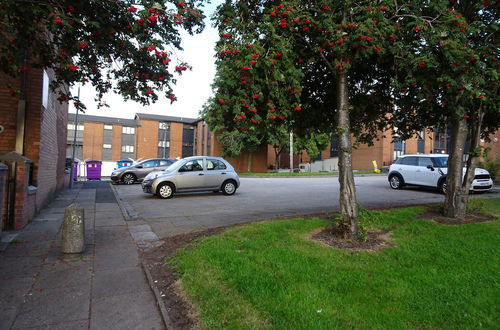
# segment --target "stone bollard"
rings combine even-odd
[[[84,209],[76,204],[70,204],[65,210],[64,220],[63,224],[62,235],[62,253],[83,253],[85,245],[84,238],[85,231],[84,226]]]

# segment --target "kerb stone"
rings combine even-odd
[[[85,235],[84,220],[84,209],[76,204],[70,204],[65,210],[63,226],[62,233],[62,238],[61,247],[63,253],[83,253],[85,246],[84,233]]]

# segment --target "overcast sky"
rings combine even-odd
[[[211,95],[211,86],[215,73],[215,54],[214,47],[218,37],[217,29],[212,28],[209,18],[216,6],[222,0],[214,0],[204,11],[207,17],[205,30],[202,34],[191,36],[186,33],[182,33],[182,45],[185,51],[177,52],[178,57],[192,66],[192,71],[186,71],[177,79],[177,83],[173,88],[178,100],[172,104],[162,96],[155,104],[147,106],[131,101],[125,102],[120,96],[113,93],[106,95],[104,99],[110,107],[98,109],[94,101],[95,91],[91,85],[81,86],[80,97],[87,108],[84,114],[132,119],[136,113],[146,113],[191,118],[197,118],[205,102]],[[69,112],[74,113],[74,108],[71,103]],[[72,91],[76,96],[77,91],[75,87]]]

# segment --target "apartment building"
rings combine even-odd
[[[196,155],[205,155],[222,156],[222,147],[215,134],[209,130],[207,124],[198,119],[158,115],[137,112],[134,119],[109,118],[96,116],[80,115],[76,129],[76,158],[83,160],[98,160],[114,162],[118,160],[155,158],[155,157],[180,158]],[[450,149],[450,139],[449,130],[423,130],[410,139],[393,141],[391,132],[381,132],[371,145],[357,143],[353,137],[353,170],[372,170],[375,162],[379,168],[388,167],[400,154],[421,153],[447,153]],[[254,153],[243,152],[240,156],[228,159],[238,172],[264,172],[275,167],[276,158],[272,146],[262,144]],[[337,170],[338,145],[336,139],[332,138],[331,142],[316,159],[311,159],[305,151],[293,156],[293,167],[298,169],[301,164],[318,162],[318,165],[313,169],[325,171]],[[75,115],[70,113],[68,124],[68,149],[67,156],[71,159],[72,143],[75,132]],[[290,168],[290,161],[287,150],[280,155],[280,168]],[[492,155],[499,155],[499,144],[494,136],[491,143],[484,145],[492,147]]]
[[[137,149],[136,158],[152,158],[156,157],[175,158],[182,158],[195,155],[197,150],[198,139],[199,137],[197,132],[199,119],[158,115],[143,113],[137,113],[134,120],[138,123],[136,143]]]
[[[128,119],[86,115],[79,114],[77,119],[76,114],[70,113],[68,116],[68,126],[66,157],[72,159],[73,145],[75,141],[75,158],[81,160],[91,160],[112,161],[132,159],[136,159],[136,135],[138,124],[135,120]]]
[[[73,144],[75,140],[75,158],[82,160],[97,160],[113,162],[120,160],[153,158],[157,157],[170,158],[181,158],[194,155],[196,151],[206,150],[209,139],[205,124],[200,124],[198,119],[137,113],[133,119],[114,118],[79,114],[77,119],[75,114],[68,114],[67,158],[72,158]],[[197,140],[206,137],[201,147],[197,149]],[[201,132],[197,132],[199,125]]]

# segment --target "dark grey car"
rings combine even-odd
[[[221,191],[226,195],[231,195],[235,193],[240,184],[239,178],[233,167],[227,161],[220,157],[202,156],[194,156],[181,159],[162,172],[153,172],[144,178],[142,184],[142,188],[145,193],[150,193],[158,196],[162,198],[171,198],[176,192],[207,191],[211,191],[216,192]]]
[[[116,183],[121,182],[127,184],[132,184],[137,181],[141,181],[150,173],[154,171],[158,171],[163,170],[167,168],[176,161],[175,160],[166,158],[159,158],[157,159],[148,159],[140,162],[131,166],[125,167],[120,168],[112,172],[111,177],[112,183]]]

